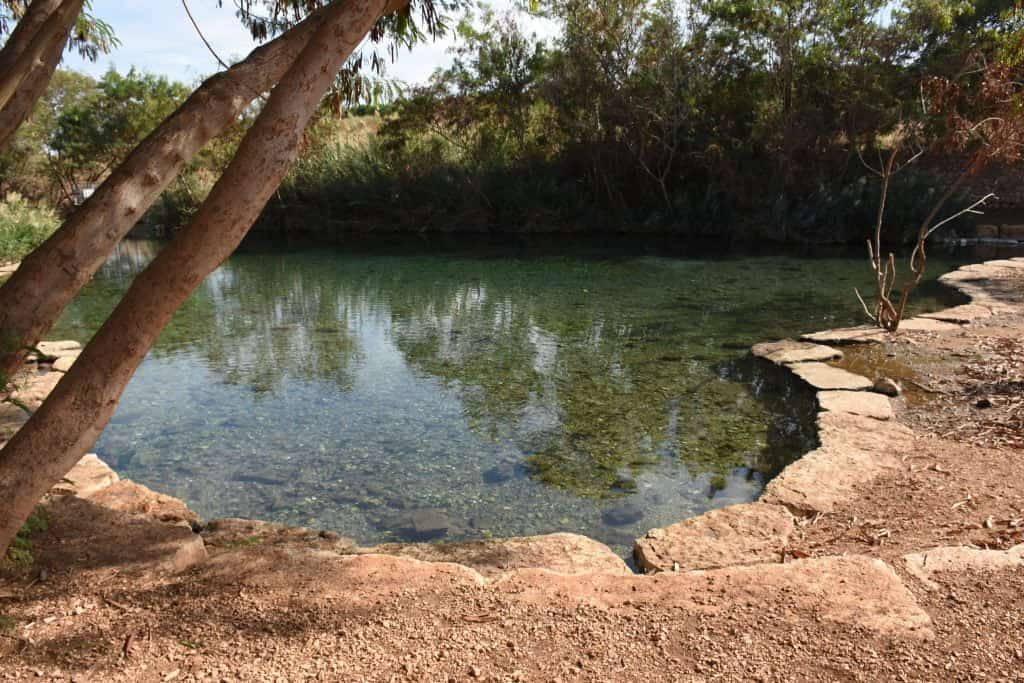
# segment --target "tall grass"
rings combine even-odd
[[[17,193],[10,193],[0,204],[0,263],[16,262],[32,251],[56,230],[60,223],[59,216],[51,209],[44,206],[33,206]]]
[[[655,232],[700,237],[809,243],[859,243],[877,211],[878,185],[858,174],[830,179],[802,196],[773,195],[770,191],[740,197],[709,175],[694,175],[672,187],[670,207],[652,186],[632,168],[601,159],[594,165],[592,150],[569,150],[553,158],[507,156],[452,149],[445,141],[423,137],[395,151],[376,138],[361,146],[330,144],[311,150],[299,160],[263,214],[257,229],[330,238],[377,232],[408,232],[431,233],[474,232],[538,233],[543,232]],[[925,171],[902,174],[892,194],[890,217],[894,238],[900,228],[912,234],[915,220],[934,202],[935,182]]]

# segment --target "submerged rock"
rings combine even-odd
[[[609,526],[626,526],[637,522],[644,517],[644,511],[637,503],[630,501],[625,501],[614,506],[606,510],[602,513],[602,521]]]
[[[417,540],[427,540],[444,537],[452,526],[450,520],[446,514],[439,510],[433,509],[420,509],[410,513],[411,528],[414,536]]]
[[[501,463],[483,471],[482,478],[485,483],[493,485],[504,483],[511,480],[523,477],[527,471],[525,467],[519,463]]]

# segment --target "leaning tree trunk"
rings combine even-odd
[[[22,366],[26,353],[55,322],[66,305],[92,277],[118,243],[184,167],[207,143],[230,126],[254,99],[278,82],[308,41],[320,20],[319,12],[267,44],[253,51],[245,60],[206,80],[176,111],[131,152],[99,188],[48,240],[23,260],[18,270],[0,289],[0,378],[10,378]]]
[[[343,0],[325,9],[321,25],[272,93],[266,107],[245,136],[232,162],[188,225],[134,281],[129,291],[43,405],[0,451],[0,499],[5,502],[0,514],[0,548],[6,548],[41,497],[85,454],[106,426],[129,379],[174,313],[203,279],[235,250],[294,161],[305,126],[345,60],[375,24],[388,0]]]
[[[13,70],[14,66],[25,51],[34,41],[39,30],[60,6],[63,0],[34,0],[17,23],[0,51],[0,73],[5,79]]]
[[[36,33],[30,44],[16,61],[9,73],[0,74],[0,151],[5,150],[17,129],[30,115],[34,106],[45,91],[61,58],[70,32],[82,10],[84,0],[66,0],[59,9],[50,16]],[[4,99],[5,90],[9,87],[8,79],[16,80],[15,89]]]

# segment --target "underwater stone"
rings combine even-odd
[[[636,503],[627,501],[618,504],[606,510],[602,514],[602,521],[610,526],[624,526],[632,524],[641,520],[644,516],[644,510]]]
[[[433,509],[422,509],[410,512],[411,525],[415,535],[418,539],[427,540],[434,538],[439,538],[445,536],[451,526],[451,522],[447,516],[439,510]]]
[[[493,485],[503,483],[522,476],[525,474],[525,468],[521,465],[517,463],[502,463],[485,470],[482,475],[482,478],[485,483]]]

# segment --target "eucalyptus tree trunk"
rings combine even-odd
[[[48,16],[19,54],[14,55],[13,61],[6,71],[0,73],[0,151],[4,150],[19,127],[27,119],[36,103],[45,91],[61,58],[71,30],[82,11],[84,0],[65,0],[60,6]]]
[[[208,79],[116,168],[94,194],[44,243],[23,260],[17,272],[0,287],[0,378],[13,376],[24,361],[26,353],[55,322],[67,304],[92,277],[115,247],[186,165],[212,139],[229,127],[256,98],[279,81],[299,54],[320,22],[319,12],[253,52],[243,61]]]
[[[34,0],[29,6],[24,14],[14,27],[0,51],[0,80],[6,79],[21,56],[32,43],[40,29],[61,5],[66,0]]]
[[[342,0],[324,9],[320,26],[270,96],[269,101],[244,138],[232,162],[186,228],[175,237],[133,283],[128,292],[45,402],[0,452],[0,544],[5,549],[41,497],[70,470],[95,442],[110,418],[128,381],[171,317],[209,273],[221,264],[241,242],[298,154],[302,134],[317,105],[331,85],[340,67],[377,21],[389,0]]]

